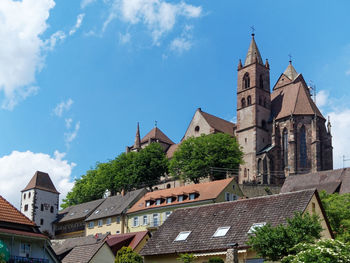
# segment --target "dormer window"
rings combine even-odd
[[[214,234],[213,237],[221,237],[225,236],[230,228],[230,226],[225,226],[227,227],[219,227]]]
[[[172,203],[172,199],[174,198],[171,197],[167,197],[167,204],[171,204]]]
[[[191,193],[190,195],[189,193],[189,200],[194,200],[196,198],[196,194],[195,193]]]
[[[178,198],[178,202],[182,202],[184,200],[184,196],[183,195],[179,195]]]
[[[156,199],[156,205],[160,205],[161,203],[161,199]]]
[[[190,235],[191,231],[182,231],[184,232],[180,232],[177,237],[176,237],[174,241],[185,241],[189,235]]]
[[[147,201],[146,202],[146,207],[149,207],[151,205],[151,201],[149,200]]]
[[[248,232],[249,234],[253,234],[257,229],[262,227],[266,225],[266,222],[263,222],[259,223],[254,223],[250,228]]]

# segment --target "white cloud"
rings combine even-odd
[[[73,101],[70,97],[67,101],[63,101],[56,106],[54,110],[54,114],[59,117],[61,117],[64,112],[69,111],[73,103]]]
[[[65,142],[67,147],[69,147],[71,142],[77,137],[79,129],[80,129],[80,122],[78,121],[75,125],[73,130],[70,131],[65,133],[64,135],[65,137]]]
[[[190,5],[183,2],[177,4],[169,3],[164,0],[114,0],[110,12],[109,16],[105,22],[103,27],[103,31],[106,29],[110,22],[118,17],[123,21],[132,25],[141,24],[145,25],[150,31],[155,45],[159,45],[160,38],[166,33],[172,30],[179,17],[192,18],[198,18],[202,12],[202,7]]]
[[[84,8],[96,1],[97,0],[82,0],[81,3],[81,8]]]
[[[64,160],[65,154],[57,151],[54,152],[54,156],[50,156],[49,154],[39,153],[34,153],[30,151],[23,152],[13,151],[14,152],[0,158],[0,178],[1,182],[6,182],[6,184],[2,183],[0,185],[0,194],[19,209],[20,197],[20,191],[25,188],[29,181],[37,170],[47,172],[50,176],[56,188],[60,193],[60,199],[61,201],[72,188],[74,183],[72,181],[70,177],[73,169],[76,165],[75,163],[70,163],[66,160]]]
[[[322,107],[327,105],[329,100],[329,92],[325,90],[322,90],[318,92],[316,96],[316,103],[318,107]]]
[[[26,0],[22,1],[6,0],[1,0],[0,3],[0,62],[0,91],[4,92],[5,98],[2,104],[2,108],[11,110],[18,102],[33,93],[33,83],[35,83],[35,74],[41,70],[43,63],[43,58],[42,49],[44,45],[44,41],[40,38],[47,28],[47,21],[50,11],[55,5],[54,0]]]
[[[126,32],[128,33],[122,34],[120,32],[119,36],[119,40],[120,44],[125,44],[130,42],[131,38],[131,37],[130,33]]]
[[[72,118],[69,118],[65,119],[65,125],[67,129],[70,129],[72,124],[73,120]]]
[[[335,110],[329,113],[330,119],[332,126],[332,134],[333,152],[333,156],[334,168],[342,168],[343,164],[342,160],[343,154],[346,158],[350,158],[350,142],[349,138],[350,124],[350,109],[348,108],[339,110]],[[345,163],[345,166],[350,167],[350,161]]]
[[[77,17],[76,23],[74,27],[69,31],[69,35],[72,35],[81,27],[85,14],[79,14]]]
[[[50,50],[52,51],[55,47],[58,42],[64,42],[62,41],[66,38],[66,34],[62,31],[61,30],[52,34],[49,39],[45,40],[45,49]]]

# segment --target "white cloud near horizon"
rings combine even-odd
[[[20,191],[25,188],[36,171],[42,171],[48,173],[56,188],[60,193],[60,202],[72,188],[74,184],[71,178],[72,170],[76,165],[75,163],[71,162],[71,163],[64,159],[66,153],[61,153],[57,151],[54,152],[53,156],[43,153],[36,153],[29,151],[22,152],[14,151],[8,155],[0,157],[0,181],[5,182],[6,180],[6,184],[0,184],[0,194],[12,204],[18,208],[19,208],[21,193]]]
[[[4,94],[4,99],[1,105],[3,109],[11,110],[22,100],[31,95],[35,94],[38,89],[35,85],[35,74],[41,70],[43,65],[43,57],[42,50],[44,43],[40,36],[48,29],[47,21],[51,10],[55,5],[54,0],[27,0],[23,1],[5,0],[0,0],[0,48],[1,52],[0,57],[0,89]]]
[[[117,18],[121,19],[124,22],[134,25],[141,24],[147,27],[151,34],[153,40],[153,44],[158,45],[160,40],[163,35],[171,31],[178,20],[181,17],[188,19],[201,17],[202,11],[202,7],[187,4],[183,1],[176,4],[167,2],[164,0],[113,0],[109,15],[105,21],[103,27],[104,32],[110,23]]]
[[[74,102],[74,101],[70,98],[65,101],[63,101],[58,104],[57,105],[53,111],[56,116],[61,117],[62,117],[63,113],[69,111]]]
[[[77,17],[76,23],[73,28],[69,31],[69,35],[71,36],[72,35],[81,27],[83,20],[85,16],[85,15],[83,12],[81,15],[80,13]]]

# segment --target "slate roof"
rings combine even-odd
[[[238,243],[240,247],[245,247],[248,239],[248,232],[253,224],[265,222],[270,223],[274,226],[280,224],[286,223],[286,218],[292,218],[297,211],[303,212],[306,208],[312,197],[316,193],[314,189],[308,190],[269,196],[253,198],[196,207],[180,209],[173,212],[160,228],[156,231],[152,237],[141,251],[141,255],[145,256],[150,255],[155,255],[179,253],[188,253],[216,251],[226,251],[229,244]],[[213,235],[219,227],[224,227],[226,226],[230,227],[226,235],[222,237],[213,237]],[[192,231],[185,241],[174,241],[178,234],[183,231]]]
[[[263,64],[263,62],[258,48],[254,38],[254,34],[252,34],[252,38],[247,54],[245,61],[244,66],[247,66],[255,62],[256,61],[261,64]]]
[[[271,194],[279,194],[281,189],[281,187],[279,186],[271,185],[267,185],[249,184],[241,184],[239,185],[242,191],[244,196],[250,198],[262,196],[265,196]]]
[[[86,220],[87,221],[103,218],[122,214],[128,208],[134,204],[139,198],[147,192],[146,189],[137,189],[139,190],[132,191],[125,194],[124,196],[120,195],[112,196],[105,199],[105,201],[96,208],[95,212],[93,212]],[[98,210],[100,212],[96,213]]]
[[[310,93],[301,75],[295,81],[291,83],[281,87],[274,89],[271,95],[271,109],[273,117],[277,120],[283,118],[291,116],[291,114],[296,115],[316,115],[324,119],[323,115],[321,113],[311,98]]]
[[[4,198],[0,195],[0,221],[13,223],[27,225],[31,226],[35,226],[35,223],[25,216]]]
[[[98,251],[105,243],[106,242],[102,242],[100,243],[92,244],[88,245],[78,246],[72,249],[72,251],[68,253],[68,255],[63,258],[62,263],[85,263],[90,262],[90,261]]]
[[[59,194],[59,193],[56,189],[50,177],[47,173],[39,171],[36,171],[36,172],[28,184],[22,191],[22,192],[25,191],[32,189],[38,189],[55,193]]]
[[[96,200],[80,204],[68,207],[58,213],[58,220],[56,220],[56,223],[60,223],[77,220],[85,220],[92,212],[96,210],[96,209],[100,204],[106,200],[107,199],[100,199]]]
[[[236,126],[234,123],[228,121],[200,110],[201,113],[204,118],[212,128],[216,131],[226,133],[232,135],[230,136],[234,136],[234,130]]]
[[[343,168],[334,170],[322,171],[314,173],[303,174],[290,176],[286,178],[281,190],[282,193],[291,192],[311,188],[317,188],[318,191],[324,190],[328,192],[329,194],[337,192],[341,194],[346,193],[350,193],[350,168]]]
[[[158,140],[161,142],[162,142],[166,143],[170,145],[174,144],[174,142],[167,137],[158,127],[154,127],[151,131],[144,136],[141,141],[142,144],[148,142],[150,138],[151,139],[154,140]]]
[[[179,144],[174,144],[169,147],[166,153],[166,157],[170,159],[171,158],[173,157],[174,153],[177,149],[181,143],[177,143]]]
[[[203,183],[187,185],[179,187],[153,191],[147,193],[141,198],[129,209],[127,213],[131,213],[149,209],[170,206],[195,202],[208,200],[212,200],[218,197],[221,192],[232,182],[233,178],[221,180]],[[179,202],[176,197],[176,200],[169,204],[164,201],[161,205],[152,205],[148,207],[145,206],[147,200],[155,200],[161,198],[171,197],[171,196],[175,197],[185,194],[187,195],[191,193],[197,193],[200,195],[193,200],[186,199],[186,200]]]

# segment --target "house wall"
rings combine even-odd
[[[323,229],[323,230],[321,233],[322,237],[320,238],[325,239],[331,239],[332,237],[330,231],[331,231],[328,227],[326,223],[325,218],[322,213],[322,211],[319,203],[316,197],[316,195],[313,195],[313,196],[307,207],[304,212],[304,213],[308,212],[310,215],[315,214],[316,214],[320,217],[321,221],[321,225]]]
[[[106,243],[98,250],[98,251],[90,261],[92,263],[111,263],[115,261],[115,257],[112,251]]]
[[[140,254],[141,249],[145,246],[147,242],[150,238],[151,237],[147,234],[139,243],[134,249],[134,253],[135,252],[139,254]]]
[[[123,220],[127,221],[121,215],[117,216],[108,217],[95,220],[87,221],[85,224],[86,226],[86,236],[90,235],[94,235],[97,233],[101,233],[103,234],[109,232],[112,234],[119,234],[125,232],[125,228],[124,226],[124,231],[122,231]],[[95,222],[94,223],[94,227],[89,229],[88,225],[91,221]],[[102,219],[103,224],[102,226],[98,226],[98,221]],[[107,219],[111,217],[111,224],[107,225]],[[119,217],[121,222],[117,223],[117,219],[118,217]]]

